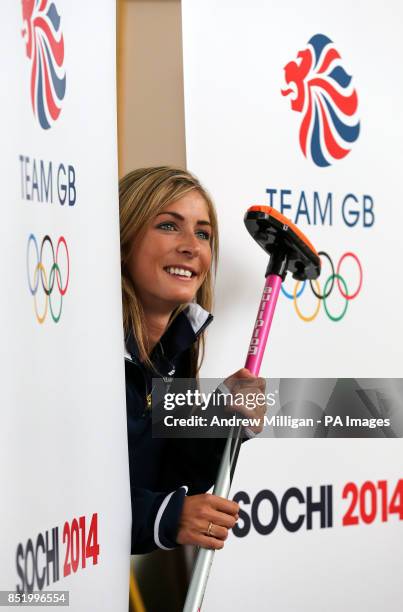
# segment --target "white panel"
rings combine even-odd
[[[203,376],[226,376],[243,365],[264,281],[267,256],[250,238],[243,225],[243,213],[253,204],[271,205],[267,189],[278,190],[272,204],[280,211],[280,190],[291,208],[283,212],[295,222],[301,194],[305,196],[310,217],[299,214],[298,224],[318,250],[329,252],[336,268],[342,254],[353,251],[361,261],[364,276],[360,294],[349,302],[344,318],[337,323],[328,318],[321,303],[317,318],[309,323],[298,318],[291,299],[280,297],[260,375],[275,377],[401,377],[403,295],[397,263],[401,258],[402,190],[401,183],[403,116],[402,105],[403,77],[396,69],[396,58],[402,57],[402,7],[396,0],[384,6],[375,1],[349,3],[343,0],[336,5],[310,0],[302,2],[183,0],[183,23],[187,165],[209,189],[216,202],[220,226],[221,252],[216,294],[215,322],[209,332]],[[347,501],[342,499],[342,489],[349,480],[358,484],[388,480],[388,500],[401,477],[401,440],[261,440],[249,442],[242,449],[232,492],[246,491],[252,503],[259,491],[270,489],[280,501],[287,488],[296,487],[306,495],[307,486],[333,485],[333,528],[306,530],[306,524],[293,534],[280,525],[269,535],[262,536],[252,527],[245,539],[233,536],[216,557],[202,610],[265,610],[278,611],[400,610],[402,594],[401,577],[403,567],[399,546],[403,522],[393,512],[384,523],[381,518],[381,494],[378,488],[377,513],[373,523],[342,527]],[[324,168],[303,155],[298,138],[303,113],[291,110],[291,98],[280,93],[286,86],[284,69],[317,33],[329,37],[341,57],[340,64],[353,79],[344,94],[358,93],[358,109],[346,123],[352,125],[360,120],[360,134],[345,157]],[[323,205],[329,193],[332,200],[332,223],[313,223],[314,191]],[[350,228],[343,218],[342,200],[350,193],[358,199],[359,221]],[[359,282],[358,269],[348,257],[341,267],[351,295]],[[362,197],[370,196],[374,203],[375,223],[363,226]],[[317,302],[308,286],[297,302],[303,313],[313,312]],[[330,313],[340,313],[345,303],[336,285],[327,303]],[[322,289],[330,270],[325,263]],[[289,505],[296,513],[299,505],[294,499]]]
[[[20,562],[23,574],[26,544],[31,537],[35,548],[38,535],[59,527],[59,580],[44,588],[70,591],[70,607],[74,610],[127,610],[130,532],[130,505],[124,384],[121,308],[117,181],[115,39],[115,2],[111,0],[77,2],[41,0],[35,3],[31,24],[37,18],[34,38],[45,54],[57,55],[57,41],[64,40],[64,58],[47,61],[66,81],[65,95],[57,102],[62,110],[49,129],[42,128],[31,105],[30,83],[33,60],[27,57],[21,31],[24,27],[21,2],[7,2],[3,9],[4,25],[0,53],[3,88],[0,111],[2,190],[1,254],[3,286],[1,312],[1,367],[2,371],[0,444],[1,478],[1,589],[14,589],[22,584],[16,561],[17,546],[21,543],[25,553]],[[35,235],[39,250],[44,236],[49,234],[55,248],[62,235],[69,249],[70,273],[59,322],[52,321],[49,304],[45,320],[39,324],[34,309],[34,298],[29,289],[27,264],[33,287],[39,282],[36,297],[40,317],[46,302],[40,279],[35,277],[36,255],[32,239],[27,263],[27,246],[30,233]],[[64,566],[67,542],[62,540],[64,524],[85,515],[87,535],[93,513],[98,515],[99,558],[96,566],[90,558],[64,578]],[[52,163],[53,197],[36,192],[30,201],[35,163],[39,182],[41,161],[46,173]],[[63,243],[58,256],[61,278],[56,278],[50,300],[56,313],[67,279],[67,262]],[[60,203],[58,184],[63,199],[61,166],[74,168],[74,188],[70,189],[71,202]],[[45,287],[51,275],[51,244],[45,241],[42,260],[46,272]],[[46,560],[39,547],[37,567],[40,576]],[[32,575],[32,556],[28,555],[28,581]],[[21,164],[19,156],[29,157],[29,162]],[[49,44],[54,26],[55,45]]]

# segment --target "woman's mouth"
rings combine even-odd
[[[168,266],[164,268],[164,272],[165,271],[171,276],[181,281],[188,281],[195,277],[196,277],[196,273],[190,269],[181,267]]]

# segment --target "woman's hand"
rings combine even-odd
[[[232,403],[228,408],[233,411],[237,412],[249,419],[252,419],[253,424],[247,426],[255,435],[261,432],[263,428],[264,418],[267,408],[265,392],[265,379],[252,375],[248,369],[242,368],[226,379],[224,383],[234,398],[238,400],[244,398],[243,402]]]
[[[216,550],[223,548],[224,542],[227,538],[229,529],[232,529],[239,517],[239,504],[233,501],[208,493],[186,497],[185,496],[182,513],[180,518],[177,539],[178,544],[190,544]]]

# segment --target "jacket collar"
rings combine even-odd
[[[213,320],[213,316],[197,303],[190,303],[174,320],[163,335],[160,340],[164,355],[170,360],[187,349],[195,342],[197,338]],[[135,362],[139,362],[139,356],[137,343],[131,331],[125,341],[125,357]]]

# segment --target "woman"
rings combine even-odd
[[[123,314],[126,350],[126,384],[130,475],[133,512],[132,537],[132,553],[148,552],[158,547],[168,550],[180,544],[191,544],[220,550],[238,517],[239,506],[235,502],[205,493],[214,482],[225,439],[155,439],[151,433],[151,394],[153,377],[196,377],[204,352],[204,333],[212,318],[210,313],[213,295],[212,283],[218,257],[218,230],[215,210],[210,197],[195,177],[183,170],[165,167],[137,169],[121,179],[119,188],[120,204]],[[245,369],[241,369],[226,381],[229,386],[247,378],[242,388],[250,393],[264,391],[264,380],[253,376]],[[248,410],[241,406],[236,410],[249,416],[262,416],[262,409]]]

